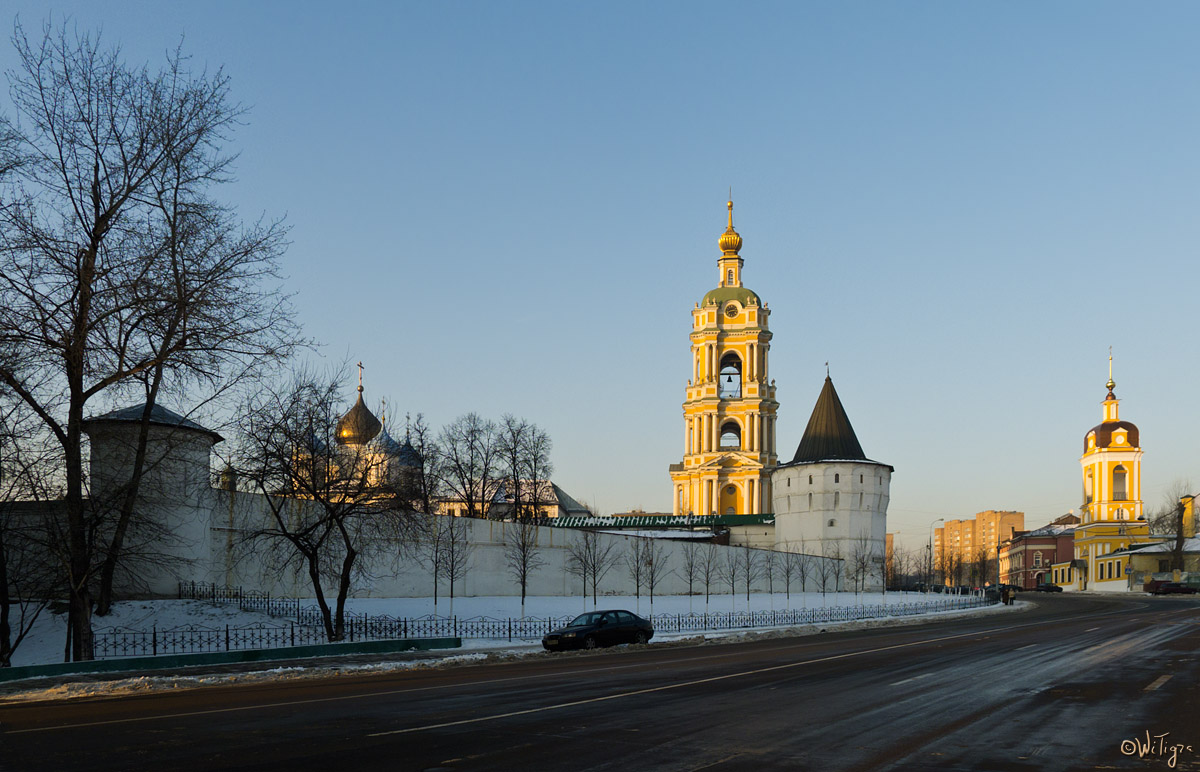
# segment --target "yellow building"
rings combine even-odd
[[[1128,558],[1108,556],[1133,544],[1149,542],[1149,526],[1144,517],[1140,485],[1142,452],[1138,428],[1134,424],[1119,418],[1119,400],[1115,397],[1110,358],[1110,375],[1106,385],[1108,392],[1102,404],[1104,420],[1085,434],[1083,454],[1080,458],[1083,486],[1082,522],[1075,528],[1073,561],[1056,563],[1052,572],[1055,581],[1069,590],[1088,590],[1122,591],[1130,589]]]
[[[777,464],[775,426],[777,407],[774,384],[769,379],[768,356],[771,336],[768,326],[769,310],[756,294],[742,284],[743,259],[739,254],[743,238],[733,228],[732,201],[728,202],[728,227],[719,240],[719,284],[694,306],[691,338],[692,378],[688,381],[683,409],[685,428],[683,462],[671,465],[674,515],[749,515],[769,512],[771,499],[769,469]]]
[[[971,520],[947,520],[943,527],[934,530],[934,553],[935,565],[947,584],[958,584],[971,579],[984,583],[995,580],[994,566],[988,569],[988,576],[971,576],[978,571],[980,561],[989,562],[998,559],[998,545],[1016,532],[1024,530],[1024,513],[1016,511],[987,510],[977,513]]]

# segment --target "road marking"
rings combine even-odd
[[[478,723],[603,702],[686,687],[796,668],[807,665],[844,659],[869,654],[900,649],[941,641],[978,636],[978,632],[974,631],[968,633],[900,644],[806,660],[792,663],[715,676],[662,686],[617,693],[605,696],[478,717],[381,732],[369,733],[367,737],[382,737]]]
[[[422,687],[412,687],[332,697],[326,697],[195,711],[76,723],[5,731],[9,735],[119,724],[132,723],[276,708],[284,708],[299,705],[344,701],[427,691],[436,691],[463,687],[461,683]],[[839,655],[833,659],[958,639],[977,635],[981,632],[1011,632],[1018,629],[1060,624],[1085,616],[1087,611],[1065,617],[964,633],[937,638],[919,640],[905,644]],[[477,682],[473,686],[563,676],[561,672],[546,673],[500,678]],[[637,665],[623,665],[589,669],[577,672],[598,672],[629,669]],[[1126,611],[1101,612],[1100,617],[1121,616]],[[720,659],[730,655],[710,655],[689,660]],[[777,651],[794,648],[790,646],[777,646],[767,651]],[[826,660],[820,659],[780,667],[790,667]],[[1147,608],[1149,603],[1133,604],[1133,608]],[[1170,613],[1188,613],[1188,609]],[[726,678],[744,674],[730,674]]]
[[[1015,651],[1020,651],[1028,649],[1040,645],[1036,643],[1032,643],[1034,644],[1029,644],[1025,646],[1020,647],[1014,650]]]
[[[1169,675],[1163,675],[1145,687],[1143,690],[1147,692],[1157,690],[1167,681],[1173,676]]]
[[[1094,627],[1086,630],[1083,632],[1090,632],[1095,631],[1101,629],[1100,627]]]
[[[911,682],[920,679],[928,677],[933,673],[926,673],[924,674],[906,679],[889,684],[889,686],[896,686]]]

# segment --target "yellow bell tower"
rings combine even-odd
[[[719,284],[694,307],[691,339],[692,371],[683,405],[685,429],[683,462],[669,467],[673,485],[673,513],[677,515],[741,515],[769,513],[771,498],[769,469],[777,464],[775,423],[778,406],[768,367],[769,342],[772,336],[768,328],[769,310],[756,293],[742,285],[743,258],[739,254],[743,240],[733,227],[732,202],[728,202],[728,229],[720,236]]]
[[[1118,418],[1119,401],[1114,394],[1115,384],[1112,378],[1112,359],[1110,354],[1106,397],[1102,403],[1104,420],[1085,434],[1083,454],[1080,459],[1083,485],[1082,522],[1075,530],[1073,571],[1069,573],[1073,589],[1101,588],[1126,585],[1126,562],[1105,557],[1113,552],[1148,539],[1149,527],[1143,516],[1143,504],[1140,486],[1142,452],[1138,426]]]

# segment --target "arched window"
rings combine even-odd
[[[809,475],[809,483],[810,485],[813,484],[813,475]]]
[[[733,284],[734,280],[734,273],[733,269],[727,269],[727,278],[726,282],[727,286]]]
[[[1113,499],[1119,501],[1123,501],[1128,499],[1127,492],[1127,471],[1124,466],[1118,465],[1113,471]]]
[[[1084,504],[1090,504],[1093,500],[1093,494],[1094,488],[1093,471],[1089,468],[1085,475],[1084,490]]]
[[[724,399],[739,399],[741,395],[742,366],[740,358],[736,354],[731,352],[724,355],[721,359],[718,386],[718,397]]]
[[[835,491],[834,502],[834,509],[838,508],[840,504],[840,493]]]
[[[813,499],[813,494],[810,492],[808,495],[808,509],[810,510],[812,509]]]
[[[835,483],[839,483],[840,481],[840,474],[836,473],[835,474]]]
[[[720,449],[725,450],[736,450],[741,448],[741,436],[740,425],[734,421],[728,421],[721,427],[720,442]]]
[[[836,527],[836,520],[831,518],[828,522],[828,527]]]

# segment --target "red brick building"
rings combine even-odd
[[[1057,561],[1072,559],[1074,546],[1074,529],[1080,522],[1080,518],[1072,514],[1068,514],[1040,528],[1030,531],[1018,531],[1009,539],[1001,543],[999,553],[1001,582],[1032,590],[1037,584],[1049,582],[1050,566]]]

